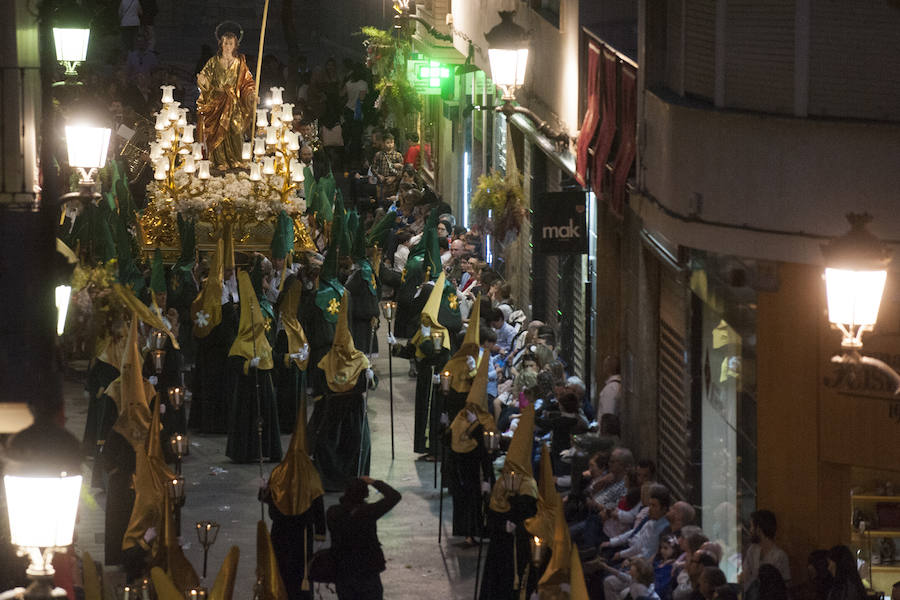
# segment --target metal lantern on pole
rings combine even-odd
[[[873,331],[876,323],[887,277],[887,271],[892,258],[892,251],[866,228],[872,219],[871,215],[850,213],[846,217],[852,227],[849,232],[821,246],[825,262],[824,278],[829,322],[842,333],[842,354],[832,357],[832,362],[873,366],[891,377],[896,387],[895,394],[900,394],[900,377],[894,369],[880,360],[861,354],[863,333]]]
[[[181,387],[170,387],[167,392],[170,405],[176,410],[180,410],[183,404],[185,397],[185,389]]]
[[[31,600],[46,599],[60,595],[52,586],[54,569],[51,563],[54,553],[72,544],[82,479],[79,461],[79,443],[72,434],[55,424],[48,417],[42,417],[34,424],[13,436],[6,447],[4,480],[11,541],[18,549],[19,554],[30,558],[26,573],[32,582],[25,592],[25,598]]]
[[[66,125],[65,130],[69,165],[74,168],[78,168],[81,174],[81,185],[94,185],[93,177],[97,170],[105,166],[111,133],[111,129],[103,127],[94,127],[87,125]]]
[[[90,28],[74,27],[54,27],[53,32],[57,61],[63,64],[66,68],[65,76],[70,77],[77,76],[76,66],[86,60],[90,34]]]
[[[203,568],[202,575],[205,580],[207,571],[207,561],[209,548],[215,543],[220,526],[216,521],[197,521],[196,528],[199,542],[204,550]]]
[[[166,351],[157,349],[151,351],[155,373],[158,375],[162,373],[164,366]]]
[[[395,454],[394,431],[394,416],[392,364],[392,358],[393,354],[390,342],[388,351],[389,371],[389,400],[390,412],[391,434],[391,455],[393,461]],[[384,301],[381,305],[382,314],[388,323],[387,332],[388,330],[388,340],[392,339],[392,322],[395,315],[397,303],[392,301]]]

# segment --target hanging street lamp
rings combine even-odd
[[[554,140],[558,148],[563,149],[568,148],[569,138],[567,133],[555,129],[528,108],[513,104],[517,90],[524,85],[528,62],[530,43],[530,34],[512,20],[516,11],[499,11],[501,22],[484,35],[487,42],[492,81],[503,91],[503,104],[494,109],[509,118],[514,114],[522,114],[534,123],[536,128],[548,138]]]
[[[833,327],[842,333],[842,354],[832,357],[832,362],[873,366],[891,377],[896,387],[896,394],[900,394],[900,375],[884,362],[861,354],[863,333],[874,331],[887,277],[887,271],[892,258],[892,251],[867,229],[867,225],[872,219],[871,215],[850,213],[846,217],[852,227],[849,232],[822,245],[821,250],[825,259],[825,268],[823,276],[825,280],[828,318]]]

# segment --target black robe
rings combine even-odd
[[[301,395],[303,388],[306,384],[306,372],[299,369],[292,359],[286,367],[284,362],[288,352],[287,334],[282,329],[277,334],[272,354],[274,363],[272,377],[276,392],[278,415],[281,433],[286,434],[292,434],[296,423]]]
[[[401,357],[415,359],[417,371],[414,422],[414,452],[436,456],[440,455],[441,439],[440,414],[445,411],[443,397],[438,386],[433,384],[433,375],[439,375],[443,367],[450,358],[450,352],[443,347],[435,349],[430,338],[420,342],[419,349],[424,355],[420,358],[416,356],[416,348],[410,343],[401,352]]]
[[[371,454],[370,432],[364,405],[367,381],[364,371],[359,377],[356,386],[348,392],[340,393],[331,392],[318,400],[315,404],[308,428],[314,463],[319,471],[325,492],[343,491],[350,480],[368,474]]]
[[[123,563],[123,541],[131,516],[135,498],[132,480],[136,465],[136,457],[134,449],[126,439],[113,429],[109,434],[99,461],[107,477],[106,483],[107,495],[105,510],[105,525],[104,552],[106,565],[119,565]]]
[[[227,379],[226,384],[228,407],[228,436],[226,446],[226,454],[234,463],[250,463],[258,460],[260,456],[260,444],[263,459],[270,461],[280,461],[282,457],[282,450],[274,388],[272,383],[271,370],[248,369],[248,374],[244,375],[243,368],[247,360],[239,356],[230,356],[227,363],[226,374]],[[262,434],[260,443],[257,419],[262,414]]]
[[[281,577],[286,589],[288,600],[313,600],[312,584],[310,581],[310,590],[302,591],[302,584],[307,562],[312,557],[315,537],[325,538],[326,530],[324,503],[324,496],[319,496],[306,511],[298,515],[285,515],[268,499],[270,517],[272,521],[270,537]],[[304,549],[304,536],[307,544]]]
[[[94,466],[92,470],[91,487],[104,488],[105,482],[102,476],[102,470],[97,468],[98,461],[107,437],[111,430],[118,416],[118,412],[115,402],[103,392],[119,375],[119,369],[103,361],[96,359],[88,372],[88,378],[85,388],[89,397],[88,402],[88,410],[82,444],[82,448],[85,456],[94,458]]]
[[[197,340],[194,384],[192,405],[190,410],[189,427],[202,433],[226,433],[228,410],[227,410],[225,385],[226,377],[225,370],[229,352],[237,332],[239,312],[239,304],[230,302],[222,305],[222,321],[205,337]]]
[[[490,539],[487,549],[479,596],[480,600],[517,600],[521,594],[521,586],[528,586],[532,582],[536,584],[537,578],[528,575],[526,582],[526,566],[530,563],[531,555],[530,542],[532,535],[525,529],[524,521],[537,513],[537,501],[534,497],[523,495],[509,497],[510,510],[504,513],[499,513],[487,508],[487,533]],[[506,521],[512,521],[517,527],[511,534],[506,531]],[[515,573],[518,572],[520,583],[519,589],[514,589]],[[523,597],[530,598],[530,588]]]
[[[299,320],[308,340],[310,356],[307,376],[315,396],[329,394],[324,374],[318,367],[319,361],[330,351],[334,337],[336,324],[325,319],[320,308],[315,303],[317,288],[303,289],[299,308]]]
[[[452,497],[453,512],[452,523],[452,535],[467,537],[484,536],[484,497],[481,487],[483,481],[493,485],[494,479],[491,458],[483,445],[483,426],[476,421],[468,435],[477,442],[477,446],[469,452],[465,453],[454,452],[447,435],[443,440],[447,450],[442,467],[443,481]]]
[[[380,283],[376,276],[376,293],[372,294],[368,283],[362,279],[360,269],[355,269],[348,278],[345,287],[351,294],[349,326],[355,347],[367,354],[378,352],[377,330],[372,329],[372,318],[378,319],[380,312]]]

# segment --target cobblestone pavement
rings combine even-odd
[[[379,521],[378,530],[387,560],[387,569],[382,575],[386,599],[421,598],[423,592],[436,599],[460,599],[473,597],[478,549],[463,546],[461,538],[450,538],[451,514],[449,498],[444,494],[443,544],[437,542],[439,505],[438,491],[434,485],[434,464],[416,460],[412,450],[414,391],[414,380],[407,376],[408,361],[393,358],[395,459],[391,460],[391,433],[389,395],[388,360],[385,355],[374,360],[380,379],[379,388],[369,394],[369,415],[372,432],[372,451],[371,476],[386,481],[403,494],[402,502]],[[259,475],[258,465],[235,465],[225,455],[225,435],[191,435],[191,454],[184,460],[183,473],[186,480],[186,502],[182,513],[185,553],[200,574],[204,555],[191,526],[198,520],[216,520],[221,526],[218,539],[209,552],[207,577],[209,587],[231,545],[240,546],[241,554],[234,596],[235,600],[252,598],[256,559],[255,543],[256,525],[261,513],[256,497]],[[105,492],[94,489],[82,499],[77,530],[77,549],[89,551],[96,560],[103,561],[103,549]],[[74,375],[66,380],[68,428],[80,439],[83,433],[87,407],[81,383]],[[115,568],[106,568],[104,582],[108,592],[121,582],[122,576]],[[330,598],[336,597],[322,585],[315,597]],[[336,503],[340,493],[326,494],[326,506]],[[85,466],[85,480],[90,481],[90,465]],[[266,477],[274,464],[263,464]],[[283,447],[287,448],[290,436],[283,436]]]

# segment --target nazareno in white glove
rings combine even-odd
[[[252,368],[256,368],[259,366],[260,362],[260,357],[255,357],[250,360],[249,366]]]
[[[421,333],[423,337],[430,337],[431,333],[431,327],[423,325],[421,327]]]
[[[151,375],[148,379],[148,381],[151,385],[156,386],[158,382],[158,379],[156,375]]]
[[[471,410],[467,410],[466,412],[466,416],[467,420],[470,424],[475,422],[477,418],[475,414]]]
[[[373,369],[369,368],[367,368],[365,372],[367,381],[371,384],[374,380],[374,376],[375,377]]]
[[[388,334],[387,338],[388,344],[392,346],[397,344],[397,341],[393,334],[389,333]]]
[[[441,379],[440,374],[434,374],[432,378],[432,384],[434,385],[438,385],[441,383]]]
[[[474,357],[472,356],[468,356],[466,360],[466,363],[470,371],[476,369],[476,361]]]

